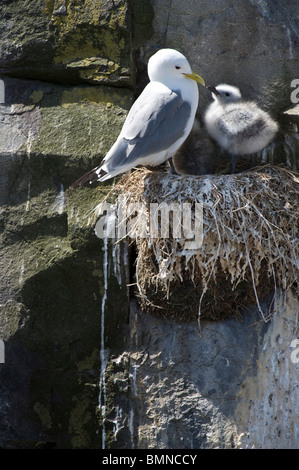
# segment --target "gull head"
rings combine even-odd
[[[203,79],[198,75],[192,71],[188,61],[184,55],[173,49],[161,49],[150,58],[148,64],[148,74],[151,81],[157,81],[166,84],[171,83],[175,83],[179,84],[181,80],[191,79],[204,86],[205,84]]]
[[[219,102],[223,104],[228,103],[236,102],[241,100],[242,96],[240,90],[236,87],[226,84],[220,84],[215,87],[211,86],[207,86],[207,88],[212,94],[214,100]]]

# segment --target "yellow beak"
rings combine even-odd
[[[197,74],[193,72],[192,74],[187,73],[183,74],[188,78],[191,79],[204,86],[205,86],[205,83],[203,79]]]

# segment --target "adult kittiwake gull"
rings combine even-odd
[[[105,157],[101,165],[95,168],[77,180],[71,187],[81,186],[88,182],[104,181],[129,170],[139,165],[150,166],[157,166],[169,159],[183,143],[191,131],[198,105],[198,87],[196,81],[204,86],[204,80],[192,71],[188,61],[184,55],[174,49],[161,49],[148,60],[148,74],[150,81],[141,94],[130,109],[121,131],[116,141]]]
[[[278,130],[278,124],[264,110],[260,109],[255,102],[242,100],[241,92],[238,88],[227,84],[221,84],[214,87],[208,86],[214,100],[207,109],[204,116],[204,120],[206,128],[210,136],[225,150],[231,154],[232,174],[235,171],[236,157],[239,156],[251,155],[253,164],[253,155],[260,151],[268,145],[274,137]]]

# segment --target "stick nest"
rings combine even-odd
[[[140,203],[144,209],[134,213],[127,212],[127,226],[131,228],[128,235],[136,245],[136,291],[142,308],[147,312],[160,314],[181,320],[194,320],[200,316],[205,319],[216,320],[239,315],[241,310],[250,305],[256,304],[264,320],[268,320],[270,313],[262,311],[261,302],[270,292],[275,292],[277,288],[298,290],[299,253],[298,206],[298,175],[279,167],[264,166],[245,173],[232,175],[177,176],[142,168],[122,177],[113,190],[114,194],[125,196],[125,205]],[[170,205],[174,202],[182,204],[188,202],[192,204],[199,203],[203,204],[203,242],[201,247],[195,250],[185,249],[185,240],[181,238],[156,238],[144,237],[145,225],[149,224],[149,208],[151,203]]]

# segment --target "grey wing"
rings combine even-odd
[[[189,103],[183,100],[179,92],[160,93],[156,94],[152,93],[152,88],[148,87],[134,104],[129,113],[117,142],[106,161],[108,168],[115,168],[130,163],[138,158],[144,157],[164,151],[171,146],[174,142],[182,137],[191,113],[191,107]]]

